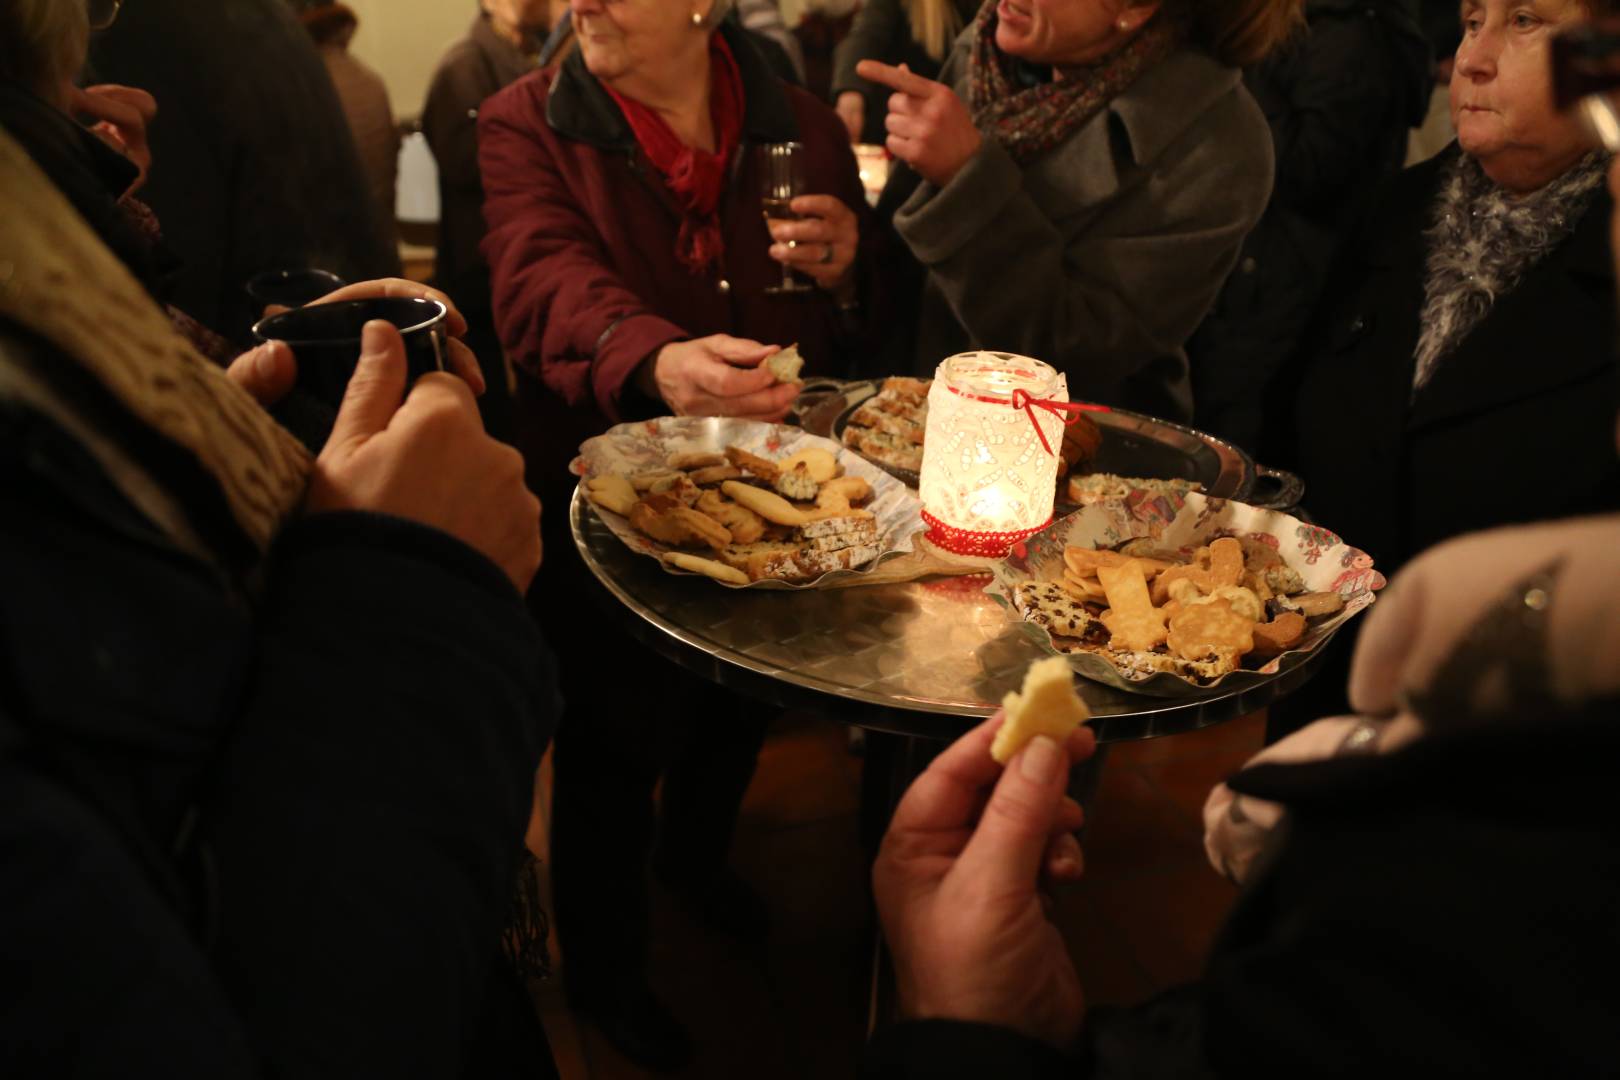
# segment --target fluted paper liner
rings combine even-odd
[[[983,590],[998,599],[1042,647],[1065,656],[1081,676],[1121,689],[1168,698],[1244,689],[1267,681],[1303,662],[1349,620],[1373,603],[1385,580],[1366,553],[1343,543],[1334,533],[1284,513],[1193,493],[1182,498],[1158,497],[1139,490],[1126,499],[1086,506],[1013,548],[1009,557],[992,567],[993,581]],[[1276,549],[1285,564],[1299,572],[1310,592],[1338,592],[1345,600],[1344,608],[1330,618],[1312,621],[1302,642],[1255,670],[1240,668],[1207,683],[1165,671],[1130,677],[1099,654],[1059,649],[1047,629],[1022,619],[1012,601],[1015,586],[1030,581],[1061,581],[1066,547],[1112,548],[1138,537],[1153,537],[1157,548],[1190,556],[1194,550],[1224,536],[1258,539]]]

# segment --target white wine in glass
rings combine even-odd
[[[757,149],[761,179],[761,195],[763,211],[767,222],[799,220],[799,216],[791,208],[792,199],[805,193],[804,146],[797,142],[763,144]],[[766,293],[772,295],[800,294],[814,291],[812,287],[800,282],[789,265],[783,264],[783,283],[766,287]]]

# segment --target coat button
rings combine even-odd
[[[718,284],[718,290],[721,295],[729,295],[731,289],[731,285],[727,279],[721,278]]]
[[[1359,335],[1366,331],[1367,325],[1365,317],[1357,314],[1352,320],[1349,326],[1349,330],[1352,334]]]
[[[1256,259],[1252,257],[1246,257],[1241,260],[1240,267],[1241,271],[1246,275],[1252,275],[1257,271],[1258,265]]]

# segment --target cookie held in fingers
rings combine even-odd
[[[771,355],[765,362],[768,369],[779,383],[788,383],[797,384],[802,381],[800,375],[805,361],[799,351],[797,342]]]
[[[1005,718],[992,743],[990,753],[994,760],[1004,765],[1036,735],[1047,735],[1062,745],[1079,725],[1089,720],[1091,716],[1088,708],[1075,692],[1073,670],[1063,657],[1051,657],[1034,663],[1026,670],[1021,691],[1008,693],[1003,700]]]

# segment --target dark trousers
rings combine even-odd
[[[558,656],[565,707],[555,740],[551,860],[556,925],[571,993],[578,1001],[645,978],[648,947],[649,863],[655,863],[663,877],[694,886],[713,879],[725,864],[739,807],[755,766],[770,711],[666,660],[628,636],[609,597],[581,563],[571,541],[552,526],[546,538],[546,565],[529,599]],[[566,503],[548,504],[548,519],[566,519]],[[655,812],[654,790],[662,779],[662,796]]]

